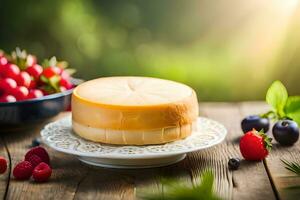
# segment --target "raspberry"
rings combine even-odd
[[[38,156],[34,154],[27,159],[25,160],[31,163],[34,169],[34,167],[35,167],[42,162],[42,159]]]
[[[44,162],[48,164],[50,163],[50,161],[49,156],[47,152],[43,147],[39,146],[37,147],[32,148],[26,153],[25,158],[25,160],[29,160],[32,155],[36,155],[41,158],[42,162]]]
[[[0,156],[0,174],[6,173],[5,172],[7,168],[7,162],[5,158]]]
[[[26,161],[21,161],[23,162],[18,163],[15,167],[13,171],[13,173],[14,177],[18,180],[25,180],[30,178],[32,174],[33,168],[32,164],[30,162]]]
[[[32,176],[33,174],[33,179],[37,182],[44,182],[48,180],[50,178],[52,171],[51,167],[47,164],[43,162],[42,162],[34,168],[33,172]]]

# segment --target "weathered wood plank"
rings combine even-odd
[[[243,161],[238,171],[229,171],[227,167],[227,162],[230,157],[241,157],[238,146],[240,137],[242,133],[240,126],[240,122],[242,118],[239,104],[233,103],[207,103],[203,104],[200,104],[200,115],[205,116],[223,123],[228,130],[228,135],[225,142],[213,148],[204,151],[200,151],[189,155],[190,160],[192,160],[191,166],[193,174],[198,174],[204,168],[208,167],[214,169],[215,175],[216,190],[224,199],[275,199],[274,193],[263,164],[262,162],[244,162]]]
[[[2,133],[0,133],[0,156],[5,157],[8,163],[7,171],[3,174],[0,175],[0,198],[3,199],[5,198],[7,188],[9,183],[10,177],[10,162],[9,155],[6,148],[5,143],[2,138]]]
[[[146,193],[153,192],[163,192],[161,183],[160,181],[162,177],[175,179],[179,181],[184,181],[191,184],[190,176],[187,169],[185,167],[184,161],[180,162],[180,163],[170,166],[158,168],[146,169],[118,170],[99,168],[90,168],[88,173],[84,179],[80,184],[76,193],[75,199],[127,199],[125,200],[135,199],[140,196]]]
[[[241,114],[243,106],[238,106],[234,103],[230,104],[224,103],[205,103],[200,105],[201,114],[221,122],[225,125],[229,132],[226,142],[210,149],[189,154],[185,160],[177,164],[171,166],[153,169],[133,170],[113,170],[101,168],[95,168],[83,165],[74,157],[55,152],[48,148],[52,160],[53,174],[49,182],[41,184],[36,184],[31,181],[18,181],[11,179],[7,199],[14,199],[74,199],[135,199],[136,195],[145,191],[162,192],[162,187],[160,183],[160,177],[166,177],[175,178],[179,181],[191,183],[191,176],[193,180],[206,168],[211,168],[215,174],[215,187],[217,192],[223,197],[227,199],[274,199],[274,195],[266,172],[262,162],[255,163],[251,162],[243,162],[241,168],[237,171],[232,172],[227,169],[228,157],[240,157],[238,146],[238,140],[242,133],[240,127]],[[28,146],[33,138],[39,135],[40,125],[37,129],[11,134],[3,134],[12,158],[13,167],[18,161],[22,160]]]
[[[189,174],[185,168],[183,163],[163,168],[136,170],[114,170],[87,166],[79,162],[75,157],[66,155],[52,150],[46,147],[50,155],[53,169],[53,174],[49,182],[41,184],[37,184],[32,181],[17,181],[12,178],[9,187],[7,195],[7,199],[65,199],[63,200],[73,199],[135,199],[137,193],[141,193],[145,191],[161,192],[162,188],[160,181],[160,177],[169,177],[181,179],[191,183]],[[42,125],[32,130],[4,134],[7,145],[11,155],[13,167],[24,158],[24,155],[28,149],[28,145],[31,144],[32,139],[38,136]]]
[[[299,141],[291,147],[284,147],[280,145],[275,141],[273,141],[273,148],[269,156],[265,160],[265,167],[267,168],[270,177],[274,185],[275,191],[280,199],[289,199],[293,200],[296,199],[300,199],[300,177],[295,175],[284,168],[284,166],[280,159],[285,159],[289,161],[294,161],[300,163],[300,143]],[[267,109],[269,107],[263,103],[243,103],[241,107],[242,109],[242,113],[245,115],[262,112],[262,111]],[[268,134],[272,137],[272,130],[270,130]]]
[[[111,200],[118,199],[133,199],[134,195],[134,181],[131,176],[125,173],[125,174],[118,170],[114,171],[114,170],[103,169],[99,168],[99,169],[89,167],[90,169],[88,173],[78,186],[76,194],[75,199],[113,199]]]
[[[59,153],[55,152],[48,148],[49,153],[51,157],[53,170],[53,174],[49,182],[40,184],[37,184],[32,181],[18,181],[13,178],[12,172],[9,186],[7,194],[7,199],[65,199],[63,200],[73,199],[76,190],[77,184],[81,178],[83,174],[82,173],[82,167],[79,163],[76,158]],[[32,139],[39,136],[39,132],[43,125],[39,126],[34,129],[15,132],[3,133],[6,144],[11,156],[11,162],[13,167],[20,161],[24,159],[24,154],[28,151],[28,147],[31,143]]]

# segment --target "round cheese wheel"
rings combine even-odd
[[[193,89],[186,85],[172,81],[155,78],[141,77],[106,77],[85,82],[75,88],[72,97],[72,113],[73,129],[77,134],[86,139],[94,141],[112,144],[133,145],[158,144],[172,141],[184,138],[191,134],[192,130],[195,125],[198,114],[198,104],[196,94]]]

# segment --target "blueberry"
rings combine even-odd
[[[245,133],[254,129],[258,131],[264,130],[262,131],[267,132],[269,129],[269,119],[267,118],[261,118],[260,116],[256,115],[250,115],[242,120],[241,125],[243,132]]]
[[[35,147],[40,145],[41,143],[40,139],[38,138],[36,138],[32,140],[32,142],[31,147]]]
[[[240,164],[240,159],[236,158],[231,158],[230,160],[229,158],[228,165],[229,169],[232,170],[237,170],[239,168]]]
[[[299,129],[297,123],[291,120],[279,120],[274,126],[272,130],[273,131],[273,135],[276,141],[280,144],[286,146],[290,146],[294,144],[298,140],[299,136]]]

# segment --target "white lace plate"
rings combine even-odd
[[[221,124],[213,120],[199,116],[197,123],[197,131],[192,132],[192,135],[182,140],[159,145],[131,146],[122,146],[105,144],[88,141],[78,136],[72,131],[71,116],[67,117],[46,125],[41,132],[42,139],[45,144],[58,151],[78,156],[80,160],[88,164],[107,167],[122,168],[131,168],[160,166],[174,163],[183,159],[186,153],[208,148],[217,144],[223,141],[227,133],[226,128]]]

